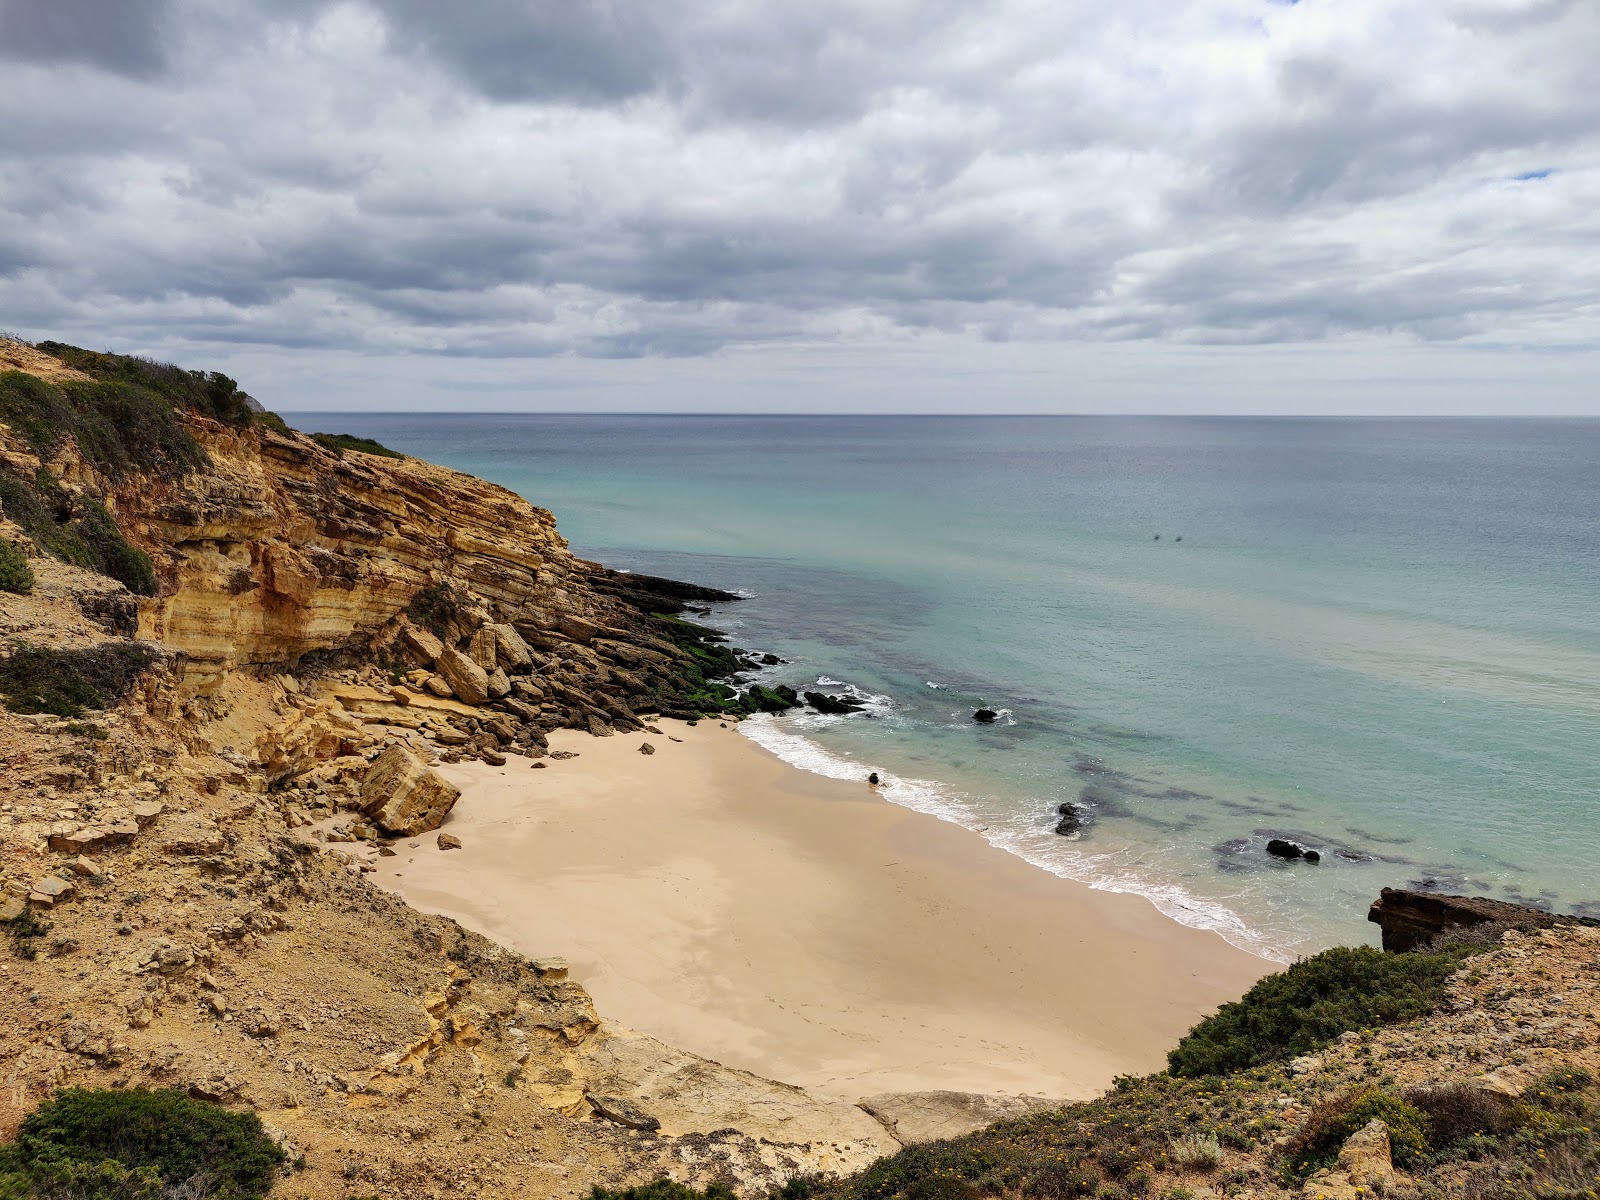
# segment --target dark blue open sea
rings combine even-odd
[[[961,823],[1046,871],[1151,898],[1166,913],[1275,958],[1373,937],[1364,909],[1382,885],[1429,886],[1600,913],[1600,421],[1482,420],[347,415],[298,418],[301,427],[349,431],[498,482],[553,510],[576,551],[612,564],[737,589],[750,598],[716,613],[736,642],[793,659],[771,676],[796,685],[852,689],[872,699],[868,716],[759,718],[745,732],[799,767],[858,778],[871,766],[892,776],[890,799]],[[1319,848],[1320,864],[1281,864],[1263,851],[1276,834]],[[1089,822],[1075,839],[1054,834],[1055,808],[1065,800],[1082,805]],[[979,702],[1003,711],[1002,723],[979,728],[968,717]]]

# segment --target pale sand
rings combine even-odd
[[[529,956],[566,956],[603,1016],[719,1062],[851,1100],[877,1092],[941,1088],[1082,1098],[1102,1091],[1116,1074],[1161,1069],[1166,1051],[1199,1017],[1240,994],[1274,965],[1164,917],[1142,898],[1098,892],[1031,867],[968,831],[881,800],[866,786],[825,779],[790,767],[728,727],[660,722],[674,736],[554,734],[550,745],[582,754],[539,770],[514,756],[503,769],[476,763],[440,768],[465,791],[446,825],[465,848],[440,852],[431,833],[379,862],[375,881]]]

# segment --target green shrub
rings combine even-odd
[[[145,553],[127,541],[109,512],[97,500],[69,494],[49,472],[41,467],[31,481],[0,469],[0,511],[21,526],[43,551],[63,561],[92,570],[119,581],[138,595],[155,595],[159,586],[152,561]]]
[[[150,647],[135,643],[112,642],[89,648],[70,650],[55,650],[20,642],[14,643],[10,655],[0,662],[0,693],[12,713],[47,713],[70,718],[80,717],[86,709],[108,709],[127,694],[134,681],[150,667],[156,658]]]
[[[266,1194],[285,1155],[265,1133],[254,1113],[234,1113],[175,1091],[64,1089],[23,1121],[13,1144],[6,1149],[0,1195],[80,1197],[109,1200],[158,1200],[165,1189],[221,1200],[256,1200]]]
[[[1475,1139],[1486,1138],[1495,1139],[1507,1133],[1516,1122],[1512,1106],[1506,1098],[1470,1084],[1457,1083],[1431,1087],[1410,1088],[1401,1094],[1403,1099],[1428,1116],[1429,1150],[1435,1154],[1445,1153]]]
[[[207,463],[207,455],[188,433],[167,399],[128,382],[76,380],[54,385],[22,372],[0,372],[0,418],[22,437],[40,457],[49,457],[70,436],[77,444],[84,459],[110,478],[121,478],[136,471],[184,474]]]
[[[1176,1075],[1191,1077],[1222,1074],[1310,1052],[1328,1044],[1344,1032],[1414,1019],[1434,1011],[1444,998],[1444,984],[1470,951],[1464,946],[1428,953],[1387,954],[1371,947],[1337,947],[1291,965],[1286,971],[1261,979],[1241,1000],[1223,1005],[1217,1013],[1196,1025],[1168,1055],[1169,1070]]]
[[[318,444],[340,455],[351,450],[394,459],[402,459],[406,456],[383,445],[376,440],[349,434],[338,434],[317,432],[310,435]]]
[[[666,1178],[661,1178],[651,1183],[619,1190],[610,1190],[595,1186],[591,1189],[590,1200],[736,1200],[735,1192],[719,1183],[711,1183],[702,1191]]]
[[[18,594],[26,594],[31,591],[35,581],[26,553],[18,546],[8,540],[0,539],[0,590]]]
[[[446,582],[430,586],[415,594],[407,606],[407,614],[413,623],[429,630],[442,639],[449,640],[448,625],[460,612],[465,600],[463,595]]]
[[[1410,1167],[1422,1158],[1429,1145],[1431,1133],[1429,1117],[1414,1105],[1377,1089],[1361,1092],[1346,1092],[1327,1099],[1312,1109],[1305,1123],[1278,1151],[1286,1179],[1300,1180],[1335,1161],[1345,1141],[1375,1119],[1381,1119],[1388,1128],[1392,1159],[1397,1166]]]

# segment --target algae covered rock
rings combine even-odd
[[[403,836],[415,836],[438,828],[460,795],[460,791],[445,780],[404,747],[394,745],[377,758],[369,769],[361,789],[361,811],[388,833]]]

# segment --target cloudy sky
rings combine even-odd
[[[1600,413],[1600,7],[1596,0],[219,0],[0,0],[0,328],[229,371],[273,408],[607,409]]]

